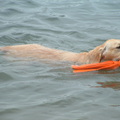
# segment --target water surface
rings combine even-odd
[[[100,71],[85,73],[81,73],[73,74],[70,65],[73,64],[68,62],[62,63],[54,63],[34,61],[27,61],[19,60],[11,58],[4,58],[3,55],[0,55],[0,120],[120,120],[120,69],[109,71]],[[34,43],[57,49],[75,52],[83,52],[88,51],[92,49],[96,46],[104,43],[108,39],[114,38],[115,39],[120,39],[120,0],[106,0],[102,1],[98,0],[8,0],[0,0],[0,46],[14,45],[23,44],[32,44]]]

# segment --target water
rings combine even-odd
[[[70,65],[73,64],[68,62],[62,63],[54,63],[34,61],[27,61],[19,60],[11,58],[5,58],[0,54],[0,120],[119,120],[120,118],[120,69],[109,71],[100,71],[85,73],[81,73],[73,74]],[[81,52],[88,51],[92,49],[96,46],[101,44],[107,40],[112,38],[116,39],[120,39],[120,0],[106,0],[102,1],[98,0],[0,0],[0,46],[14,45],[23,44],[35,43],[43,45],[49,47],[64,50],[75,52]]]

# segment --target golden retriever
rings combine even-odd
[[[110,60],[117,61],[120,59],[120,40],[113,39],[109,39],[111,40],[108,40],[103,44],[94,48],[94,49],[88,52],[78,53],[76,53],[65,51],[54,49],[48,48],[37,44],[33,44],[19,45],[11,46],[1,47],[0,50],[1,51],[6,55],[10,55],[16,57],[20,57],[24,58],[24,57],[28,58],[43,59],[58,61],[70,61],[74,62],[89,63],[98,63],[104,61]]]

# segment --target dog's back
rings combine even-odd
[[[53,60],[68,61],[75,61],[76,57],[78,53],[74,53],[60,50],[48,48],[37,44],[29,44],[25,45],[21,45],[11,46],[2,47],[1,46],[0,51],[4,52],[7,55],[15,56],[20,57],[26,57],[30,58],[45,59]]]

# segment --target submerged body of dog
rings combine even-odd
[[[102,61],[112,60],[116,61],[120,59],[120,40],[111,39],[109,40],[108,40],[103,44],[99,46],[98,46],[92,50],[88,52],[78,53],[76,53],[65,51],[54,49],[49,48],[36,44],[32,44],[22,45],[10,46],[2,47],[1,46],[0,51],[2,51],[7,55],[18,57],[22,57],[22,58],[26,57],[27,58],[44,59],[58,61],[70,61],[74,62],[91,63],[98,63]]]

